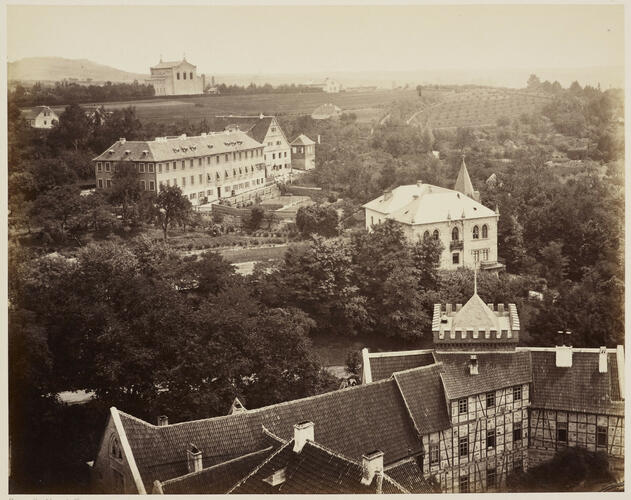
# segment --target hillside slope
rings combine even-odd
[[[35,81],[59,81],[65,79],[75,78],[81,80],[91,79],[96,82],[132,82],[137,79],[141,84],[148,75],[131,73],[107,66],[95,63],[86,59],[69,59],[58,57],[35,57],[21,59],[17,61],[8,63],[8,80]]]

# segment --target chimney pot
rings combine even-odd
[[[314,422],[306,421],[301,423],[294,425],[294,445],[293,452],[300,453],[308,440],[313,441],[314,439]]]
[[[607,363],[608,365],[608,357],[607,350],[605,346],[601,346],[599,350],[599,373],[606,373],[608,368]]]
[[[362,475],[361,484],[366,485],[370,485],[376,475],[381,475],[383,472],[383,459],[384,453],[378,449],[362,456]]]
[[[160,426],[167,426],[168,424],[168,416],[164,415],[160,415],[157,419],[157,425]]]
[[[119,142],[122,144],[124,144],[126,142],[126,138],[122,137],[123,138],[119,138]]]

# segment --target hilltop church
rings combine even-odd
[[[439,268],[448,270],[462,267],[488,269],[499,269],[503,267],[498,261],[497,246],[497,234],[499,211],[490,209],[479,203],[479,192],[474,190],[463,156],[462,162],[455,186],[453,190],[427,184],[419,181],[415,184],[401,186],[386,192],[381,196],[364,205],[365,212],[366,228],[370,231],[373,226],[391,218],[400,224],[409,240],[413,242],[421,238],[433,238],[441,241],[443,249]]]

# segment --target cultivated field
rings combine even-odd
[[[451,95],[442,102],[418,112],[408,122],[421,126],[429,126],[434,129],[496,125],[497,119],[501,117],[516,118],[525,113],[531,113],[538,110],[552,100],[549,96],[505,89],[478,89],[470,91]]]
[[[316,93],[274,94],[203,96],[183,96],[124,102],[104,103],[105,109],[116,109],[131,106],[135,107],[137,116],[141,121],[170,122],[185,119],[191,121],[197,121],[223,114],[257,115],[261,113],[272,115],[309,115],[321,104],[332,103],[340,107],[343,111],[356,113],[359,121],[369,122],[380,117],[384,113],[384,108],[395,100],[418,97],[415,90],[376,90],[368,92],[343,92],[338,94]],[[92,108],[101,105],[96,103],[85,104],[85,107]],[[52,107],[57,113],[62,112],[64,107]]]

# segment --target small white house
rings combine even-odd
[[[58,123],[59,119],[58,115],[47,106],[39,106],[25,112],[25,118],[32,128],[49,129],[53,127],[55,123]]]

